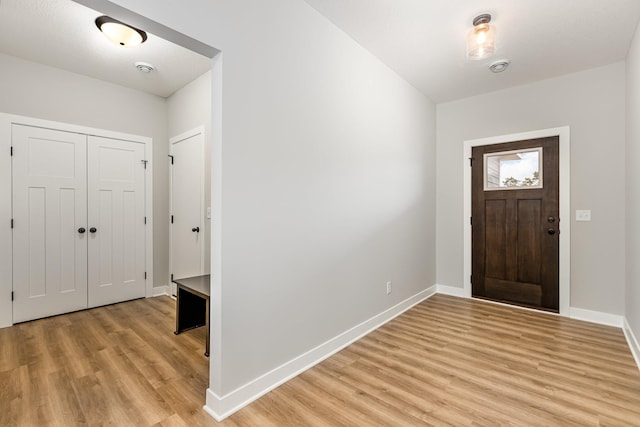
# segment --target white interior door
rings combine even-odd
[[[203,274],[204,260],[204,244],[203,183],[203,150],[204,136],[202,132],[196,132],[185,138],[177,138],[171,143],[172,154],[171,211],[172,215],[171,234],[171,272],[174,278],[184,278]]]
[[[90,166],[88,173],[88,249],[89,258],[88,301],[89,307],[93,307],[138,298],[145,296],[145,201],[144,144],[93,136],[88,136],[88,162]]]
[[[87,228],[86,179],[86,135],[20,125],[12,125],[13,217],[13,288],[14,292],[13,313],[14,323],[87,308],[87,245],[88,233],[82,230]]]

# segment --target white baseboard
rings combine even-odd
[[[152,297],[162,296],[165,295],[169,296],[169,287],[170,286],[166,285],[165,286],[161,286],[155,287],[152,288]]]
[[[207,390],[206,404],[203,409],[219,422],[260,397],[351,344],[436,293],[436,286],[434,285],[405,300],[383,312],[371,318],[301,355],[289,361],[245,385],[222,397],[214,393],[211,389]]]
[[[623,316],[615,315],[607,313],[572,307],[569,310],[569,318],[586,321],[594,323],[622,328],[625,320]],[[465,298],[471,298],[471,295],[463,288],[436,284],[437,293],[447,295]],[[514,305],[486,300],[488,302],[527,310],[538,311],[538,310],[521,307]]]
[[[437,293],[452,296],[464,298],[470,298],[471,296],[469,292],[463,288],[444,285],[436,284]]]
[[[623,327],[624,320],[624,316],[615,315],[607,313],[571,307],[569,313],[569,317],[573,319],[581,320],[599,324],[621,328]]]
[[[624,318],[624,322],[623,331],[637,366],[640,370],[640,345],[638,340],[626,318]]]

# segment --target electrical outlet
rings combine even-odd
[[[386,284],[386,292],[387,294],[391,294],[392,290],[392,282],[390,281],[389,280]]]

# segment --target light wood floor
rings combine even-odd
[[[572,426],[621,425],[640,426],[640,375],[620,330],[481,302],[437,295],[233,415],[222,426],[346,425],[351,426],[467,425]],[[208,380],[208,359],[203,356],[204,333],[201,329],[173,336],[175,302],[166,296],[130,302],[22,324],[0,330],[0,426],[97,425],[136,426],[213,426],[218,424],[201,409]]]

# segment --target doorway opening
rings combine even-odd
[[[20,32],[37,39],[36,45],[43,47],[45,57],[55,59],[55,64],[29,57],[24,43],[9,46],[16,51],[0,51],[0,61],[11,66],[3,67],[14,90],[21,90],[28,96],[42,96],[42,102],[34,103],[9,93],[5,100],[20,99],[16,105],[3,108],[3,113],[40,118],[95,129],[104,129],[137,136],[153,137],[153,157],[148,159],[149,167],[155,173],[145,189],[155,196],[147,208],[146,229],[153,229],[145,243],[147,248],[155,248],[153,257],[148,255],[146,261],[153,260],[157,274],[153,275],[153,267],[146,270],[147,297],[166,293],[170,285],[168,236],[169,232],[169,137],[180,133],[167,129],[167,114],[157,114],[157,126],[142,124],[143,120],[151,122],[156,110],[162,110],[164,99],[172,92],[147,94],[144,99],[112,101],[116,96],[135,88],[100,75],[92,75],[73,68],[73,61],[65,63],[61,55],[51,55],[51,46],[57,46],[60,51],[82,59],[79,63],[86,65],[89,57],[59,39],[63,34],[88,28],[88,37],[75,37],[87,46],[92,41],[106,42],[95,26],[94,21],[97,11],[147,31],[151,38],[162,39],[203,56],[208,68],[209,88],[205,94],[209,99],[212,109],[207,113],[212,126],[207,131],[210,147],[206,156],[211,162],[211,191],[204,191],[211,196],[211,243],[206,242],[205,247],[211,248],[211,254],[205,254],[205,260],[211,260],[212,270],[218,272],[211,280],[211,333],[210,384],[214,390],[219,389],[221,350],[221,297],[220,271],[221,259],[221,131],[222,53],[215,48],[107,0],[54,0],[42,3],[43,10],[52,12],[67,6],[81,9],[85,6],[94,12],[80,11],[82,15],[93,14],[89,19],[70,18],[59,22],[72,21],[80,25],[67,26],[50,37],[26,28],[18,28]],[[0,228],[0,327],[12,326],[13,300],[12,266],[13,262],[11,228]],[[11,19],[10,11],[13,7],[27,7],[34,3],[17,0],[2,0],[3,31],[10,31],[6,21],[35,23],[36,13],[28,13],[28,20]],[[148,82],[168,69],[158,62],[152,74],[140,74],[133,62],[146,57],[129,60],[122,72],[112,72],[115,76],[134,74],[133,80]],[[0,159],[3,165],[0,169],[0,194],[4,200],[11,200],[11,160],[8,156]],[[111,51],[105,48],[91,51],[101,55],[101,59],[110,64],[128,54],[121,51]],[[9,153],[11,136],[10,127],[2,126],[0,146]],[[82,239],[102,233],[106,228],[97,226],[94,233],[89,226],[83,233],[80,225],[73,229]],[[0,222],[9,223],[12,217],[11,204],[0,205]],[[92,99],[91,108],[80,107],[75,98]],[[103,74],[107,67],[99,66],[93,68]],[[149,39],[142,47],[146,49],[153,45]],[[70,89],[65,85],[72,81],[76,85]],[[180,60],[170,62],[186,67]],[[36,105],[32,113],[28,105]],[[43,31],[51,26],[41,25]],[[130,49],[129,54],[140,51]],[[43,45],[42,40],[52,41]]]

